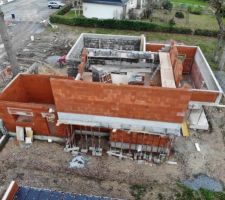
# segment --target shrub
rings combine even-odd
[[[203,11],[202,7],[200,6],[191,6],[189,7],[188,8],[188,12],[192,14],[199,15],[201,15]]]
[[[72,5],[70,4],[65,6],[55,13],[57,15],[63,15],[70,11],[72,7]]]
[[[179,11],[175,13],[175,17],[178,18],[184,18],[184,16],[183,12]]]
[[[171,0],[165,0],[162,4],[163,9],[170,11],[172,10],[173,6],[173,4],[169,1]]]
[[[174,26],[176,24],[174,18],[172,18],[169,20],[169,24],[170,26]]]
[[[180,9],[185,10],[188,8],[188,4],[184,3],[180,3],[179,6]]]

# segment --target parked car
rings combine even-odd
[[[48,3],[48,7],[52,9],[53,8],[57,8],[58,9],[64,6],[65,6],[65,4],[58,1],[49,1]]]

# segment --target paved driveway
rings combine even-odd
[[[17,22],[18,21],[27,21],[38,22],[42,19],[44,19],[48,17],[51,13],[55,11],[56,10],[52,10],[47,7],[47,0],[16,0],[12,2],[4,5],[3,4],[2,9],[5,15],[5,19],[7,20],[11,19],[11,14],[15,14]]]
[[[40,24],[40,21],[48,18],[50,14],[56,11],[55,9],[49,9],[47,6],[47,0],[16,0],[14,1],[9,3],[1,6],[3,12],[4,12],[6,24],[7,23],[11,24],[8,27],[8,31],[11,37],[13,45],[13,47],[16,51],[20,48],[23,48],[25,43],[30,37],[32,35],[39,32],[43,31],[44,27]],[[0,65],[1,67],[1,63],[5,60],[6,56],[5,50],[0,37]],[[12,20],[11,15],[11,14],[15,14],[15,20]]]

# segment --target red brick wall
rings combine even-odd
[[[183,119],[183,115],[187,108],[191,94],[187,90],[181,89],[172,89],[156,87],[148,87],[125,85],[118,86],[113,84],[89,83],[80,81],[64,80],[56,79],[52,78],[51,82],[53,93],[55,99],[56,107],[58,112],[65,112],[82,114],[86,114],[106,116],[151,120],[180,123]]]

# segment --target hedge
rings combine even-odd
[[[67,18],[62,15],[65,11],[66,10],[68,10],[68,6],[67,6],[58,12],[50,16],[50,19],[51,23],[56,23],[69,25],[74,26],[81,26],[88,27],[101,28],[120,29],[131,30],[142,31],[163,32],[173,33],[188,34],[192,34],[192,30],[188,28],[181,28],[168,26],[164,25],[160,25],[152,23],[142,21],[126,20],[106,19],[87,18],[81,17]]]
[[[63,15],[68,12],[71,8],[71,5],[67,5],[55,13],[50,16],[50,22],[52,23],[56,23],[74,26],[81,26],[85,27],[102,28],[117,29],[132,30],[141,31],[162,32],[168,33],[187,34],[191,34],[205,36],[216,37],[218,33],[218,31],[209,30],[197,29],[193,31],[189,28],[176,27],[167,25],[161,25],[153,23],[135,20],[126,20],[106,19],[88,18],[80,17],[68,18]]]
[[[219,31],[212,30],[202,29],[197,29],[194,31],[194,35],[206,36],[213,37],[217,37],[217,36],[219,33]]]

